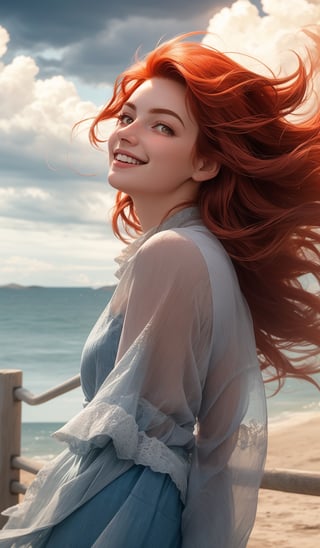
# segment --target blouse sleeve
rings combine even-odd
[[[183,548],[245,548],[254,523],[259,488],[263,471],[266,452],[266,409],[264,387],[258,362],[250,312],[240,290],[233,269],[228,260],[220,256],[219,261],[213,261],[209,266],[213,296],[213,309],[214,323],[212,357],[206,377],[199,414],[195,443],[191,464],[186,505],[183,516]]]
[[[207,548],[211,547],[232,548],[245,548],[254,523],[259,488],[264,464],[266,449],[266,436],[265,423],[257,421],[261,401],[253,401],[260,396],[264,398],[263,390],[259,376],[247,370],[222,387],[218,400],[209,405],[206,400],[208,395],[204,394],[204,410],[199,419],[199,423],[189,479],[187,500],[183,518],[183,548]],[[245,386],[248,380],[251,386],[248,391]]]
[[[172,231],[154,235],[139,251],[134,264],[120,343],[116,360],[118,364],[130,357],[130,361],[138,358],[143,375],[140,382],[139,394],[167,416],[176,416],[177,422],[183,417],[189,416],[193,429],[194,413],[198,412],[202,389],[201,380],[207,371],[208,353],[212,331],[212,308],[210,284],[205,263],[195,243]]]

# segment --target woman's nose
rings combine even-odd
[[[136,143],[138,140],[138,128],[136,122],[132,122],[132,123],[125,126],[118,127],[117,131],[118,137],[121,140],[125,140],[128,142],[132,143]]]

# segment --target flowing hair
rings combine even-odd
[[[115,82],[114,93],[107,105],[93,121],[89,133],[91,142],[97,147],[103,140],[97,135],[100,122],[117,116],[123,105],[134,91],[145,81],[153,77],[164,77],[185,84],[187,104],[200,127],[194,153],[205,158],[212,158],[220,164],[219,173],[211,180],[201,183],[197,200],[203,222],[220,241],[233,262],[241,288],[252,314],[260,367],[269,371],[268,380],[278,380],[280,388],[286,377],[299,377],[318,385],[312,375],[320,371],[318,358],[320,342],[319,320],[320,312],[320,295],[306,287],[307,280],[318,286],[320,277],[320,110],[306,118],[290,121],[299,106],[305,102],[309,84],[316,67],[308,70],[299,56],[296,70],[290,76],[278,77],[270,72],[270,76],[263,76],[245,68],[226,55],[200,43],[184,41],[185,36],[164,43],[122,73]],[[113,216],[113,229],[116,235],[126,241],[119,228],[120,220],[128,233],[140,234],[142,230],[130,196],[118,191]]]

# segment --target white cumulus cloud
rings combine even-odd
[[[277,76],[292,74],[296,70],[298,62],[296,54],[303,58],[308,68],[310,58],[316,58],[319,54],[313,40],[302,29],[310,30],[319,37],[320,31],[315,25],[320,23],[320,0],[290,0],[290,6],[287,0],[262,0],[262,5],[265,15],[261,16],[256,6],[248,0],[237,0],[230,7],[226,7],[212,17],[203,42],[224,52],[236,61],[251,70],[267,76],[271,75],[270,70]],[[308,100],[296,111],[295,115],[299,114],[300,119],[318,107],[318,97],[320,89],[320,79],[319,74],[315,73]]]
[[[306,46],[312,47],[311,42],[302,31],[302,27],[310,27],[320,22],[320,0],[268,0],[261,0],[265,16],[261,16],[257,8],[248,0],[238,0],[230,7],[226,7],[212,17],[208,26],[208,32],[204,42],[226,52],[234,52],[234,55],[239,62],[261,72],[266,72],[262,65],[244,55],[239,55],[235,52],[256,58],[264,63],[277,73],[288,73],[296,68],[296,58],[292,52],[293,50],[305,57]]]
[[[9,34],[5,28],[0,25],[0,57],[1,57],[6,53],[7,49],[7,44],[9,41]]]
[[[60,76],[44,79],[37,78],[38,68],[34,60],[27,56],[18,56],[6,65],[2,63],[0,67],[0,133],[2,144],[0,149],[7,158],[11,155],[15,157],[17,164],[22,154],[24,161],[32,160],[38,164],[46,161],[50,164],[81,169],[92,172],[99,166],[100,159],[96,154],[91,156],[86,132],[79,132],[76,141],[71,144],[71,134],[73,125],[80,120],[92,117],[98,112],[98,106],[91,102],[81,100],[73,83]],[[4,47],[8,39],[8,34],[1,27],[0,38],[0,51],[5,52]],[[77,159],[77,163],[73,167],[70,161],[70,156]],[[45,184],[45,180],[40,180],[38,184]]]
[[[78,285],[85,280],[93,285],[104,284],[113,279],[110,264],[114,248],[110,240],[111,232],[108,226],[110,209],[113,203],[113,194],[106,184],[107,162],[106,154],[100,154],[91,149],[87,135],[88,123],[72,136],[72,128],[77,121],[95,116],[99,107],[92,102],[81,100],[74,83],[61,76],[42,79],[38,76],[38,67],[31,56],[17,56],[8,63],[0,63],[0,227],[2,244],[0,270],[0,284],[15,281],[28,284],[37,283],[60,285]],[[4,55],[10,42],[8,32],[0,26],[0,55]],[[104,257],[100,265],[97,257]]]

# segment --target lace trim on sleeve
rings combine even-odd
[[[111,439],[119,459],[133,460],[135,463],[150,467],[153,471],[168,474],[179,490],[182,501],[185,501],[189,468],[189,461],[181,455],[176,453],[157,438],[147,436],[145,432],[138,430],[138,426],[133,416],[129,414],[120,406],[100,402],[97,406],[86,408],[53,435],[57,440],[68,443],[71,452],[84,456],[94,447],[104,447]]]

